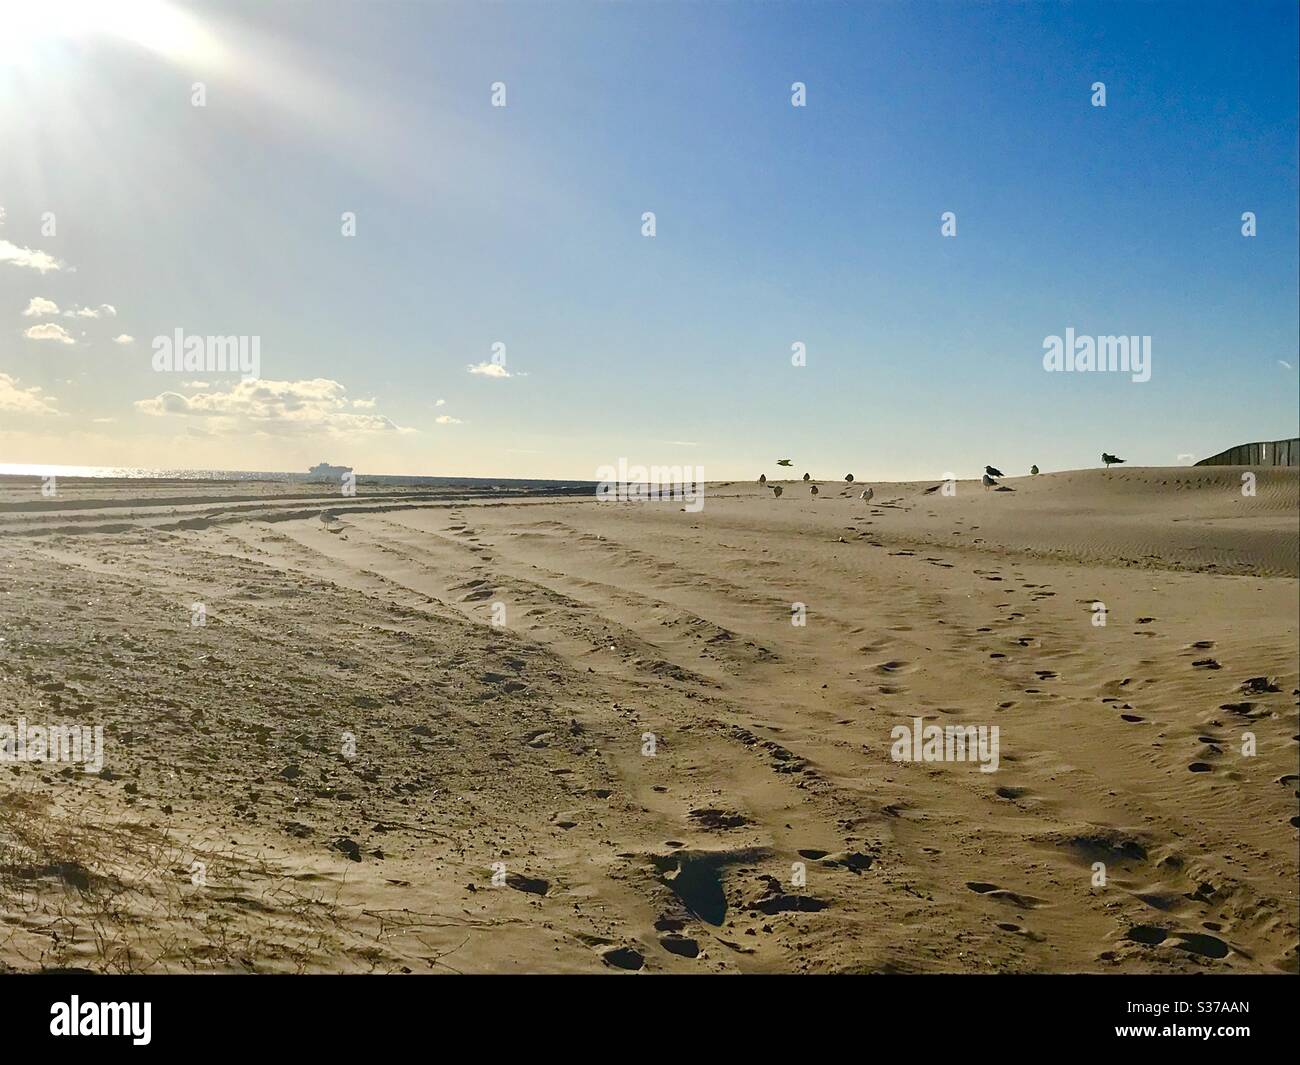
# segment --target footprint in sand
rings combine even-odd
[[[659,943],[668,952],[682,957],[693,958],[698,957],[700,950],[699,942],[692,938],[673,933],[665,933],[659,937]]]
[[[914,672],[917,668],[915,664],[902,660],[891,660],[880,664],[875,667],[876,672],[888,675],[899,675]]]
[[[1171,945],[1195,954],[1216,959],[1226,957],[1231,949],[1228,944],[1216,937],[1198,933],[1174,932],[1155,926],[1145,926],[1139,925],[1130,929],[1125,936],[1128,940],[1148,946],[1158,946],[1168,941]]]
[[[1045,905],[1045,900],[1000,888],[997,885],[985,882],[967,882],[966,887],[974,892],[999,901],[1010,903],[1020,908],[1031,909]]]
[[[699,826],[705,829],[718,831],[741,827],[748,823],[748,819],[737,813],[714,808],[691,810],[687,816],[695,821]]]

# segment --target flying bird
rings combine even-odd
[[[985,472],[987,476],[996,478],[1006,476],[1003,472],[996,468],[986,465]]]
[[[1108,469],[1111,464],[1121,464],[1127,461],[1108,453],[1102,453],[1102,460]]]
[[[867,487],[862,492],[860,498],[865,501],[869,501],[874,497],[874,492],[871,487]]]
[[[777,460],[777,465],[787,467],[792,465],[792,460],[788,458],[785,458]]]
[[[986,490],[999,484],[999,482],[993,478],[987,471],[982,478],[982,484]]]
[[[1040,471],[1038,466],[1035,464],[1031,466],[1030,475],[1038,475]]]

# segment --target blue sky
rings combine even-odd
[[[701,464],[708,479],[757,476],[786,454],[816,475],[892,479],[975,473],[988,461],[1010,473],[1094,465],[1104,448],[1146,465],[1173,465],[1246,440],[1294,434],[1297,422],[1297,16],[1295,4],[442,4],[422,3],[142,4],[119,21],[67,0],[62,23],[24,23],[0,58],[0,462],[297,469],[326,458],[369,472],[590,478],[602,463]],[[185,333],[260,336],[262,389],[223,374],[160,375],[150,367],[152,337]],[[1122,374],[1047,374],[1041,366],[1044,336],[1078,332],[1152,336],[1152,380],[1138,385]],[[505,343],[507,377],[468,372]],[[58,314],[24,315],[36,297],[58,305]],[[807,107],[789,105],[793,81],[807,84]],[[356,237],[340,235],[341,212],[357,213]],[[956,212],[957,236],[940,236],[942,212]],[[1258,236],[1241,236],[1242,212],[1256,212]],[[792,342],[807,344],[807,366],[790,365]],[[491,84],[505,82],[507,107],[491,107]],[[657,235],[641,236],[642,212],[656,212]],[[1107,107],[1091,106],[1093,82],[1105,82]],[[30,5],[0,0],[2,22]],[[193,82],[205,84],[206,107],[192,107]]]

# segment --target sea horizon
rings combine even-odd
[[[321,477],[308,472],[282,471],[262,471],[204,468],[190,469],[186,468],[60,464],[0,463],[0,477],[54,477],[68,479],[110,479],[212,481],[266,481],[290,483],[320,481]],[[548,487],[593,484],[598,482],[579,478],[512,478],[445,475],[377,474],[353,471],[358,481],[386,484],[438,485],[468,484],[479,485],[535,485]]]

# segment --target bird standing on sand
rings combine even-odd
[[[761,485],[766,484],[766,475],[761,473],[758,483]]]
[[[982,484],[986,491],[991,487],[997,486],[999,482],[993,478],[987,471],[982,477]]]
[[[851,483],[854,481],[854,477],[851,473],[845,476],[846,483]]]
[[[335,510],[322,510],[318,516],[326,531],[332,533],[340,533],[345,527]]]
[[[993,478],[1006,476],[1003,472],[996,468],[986,465],[985,470],[985,474],[989,477]]]
[[[773,485],[772,488],[775,498],[779,498],[781,495],[783,490],[780,485]]]
[[[818,487],[815,485],[813,485],[810,490],[810,495],[814,496],[818,495]]]
[[[810,479],[810,475],[809,473],[805,473],[802,479],[807,483]]]
[[[1035,476],[1039,474],[1039,467],[1035,464],[1031,466],[1030,474]]]
[[[874,497],[874,492],[871,487],[867,487],[862,492],[860,498],[865,501],[869,501]]]
[[[1126,460],[1120,458],[1108,453],[1102,453],[1102,460],[1108,469],[1111,464],[1123,464]]]
[[[792,460],[788,458],[785,458],[777,460],[777,465],[787,467],[792,465]]]

